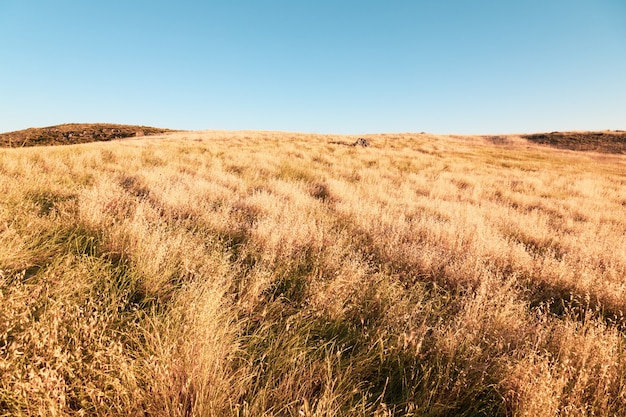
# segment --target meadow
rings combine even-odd
[[[537,145],[517,136],[492,138],[414,134],[366,135],[371,147],[348,146],[354,137],[270,132],[224,132],[206,131],[65,146],[0,149],[0,416],[618,416],[626,413],[626,156],[563,150]]]

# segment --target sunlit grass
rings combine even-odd
[[[0,363],[0,415],[303,416],[533,416],[626,415],[626,356],[624,341],[626,291],[626,157],[555,150],[510,137],[499,140],[425,135],[369,135],[370,148],[341,145],[354,141],[337,136],[260,132],[184,132],[166,136],[53,148],[0,150]]]

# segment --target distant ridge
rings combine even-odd
[[[547,145],[558,148],[579,151],[592,151],[604,153],[622,154],[626,154],[626,131],[616,130],[614,131],[586,132],[561,132],[541,133],[522,135],[521,137],[537,144]]]
[[[98,123],[70,123],[53,126],[40,128],[33,128],[0,134],[0,147],[17,147],[63,145],[76,144],[140,136],[155,135],[174,131],[167,129],[144,126]]]

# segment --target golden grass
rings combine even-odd
[[[331,142],[351,141],[337,136],[260,132],[187,132],[158,137],[60,147],[0,150],[0,361],[0,416],[136,416],[610,416],[626,414],[626,353],[624,344],[626,293],[626,157],[556,150],[533,145],[518,137],[499,138],[496,144],[487,138],[399,134],[368,136],[371,148],[350,147]]]

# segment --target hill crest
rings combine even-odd
[[[174,130],[146,126],[103,123],[70,123],[39,128],[31,128],[18,131],[3,133],[0,134],[0,147],[19,147],[61,145],[76,144],[125,138],[160,134],[173,131]]]
[[[529,134],[521,135],[521,137],[537,144],[546,145],[557,148],[578,151],[590,151],[603,153],[622,154],[626,154],[626,131],[616,130],[614,131],[598,131],[576,132],[557,132]]]
[[[177,130],[137,125],[129,125],[105,123],[68,123],[53,126],[38,128],[31,128],[12,132],[0,133],[0,147],[21,147],[77,144],[126,138],[156,135],[175,131]],[[618,130],[608,131],[583,131],[538,133],[515,135],[483,136],[495,143],[501,143],[510,137],[515,136],[536,144],[576,151],[588,151],[615,154],[626,154],[626,131]]]

